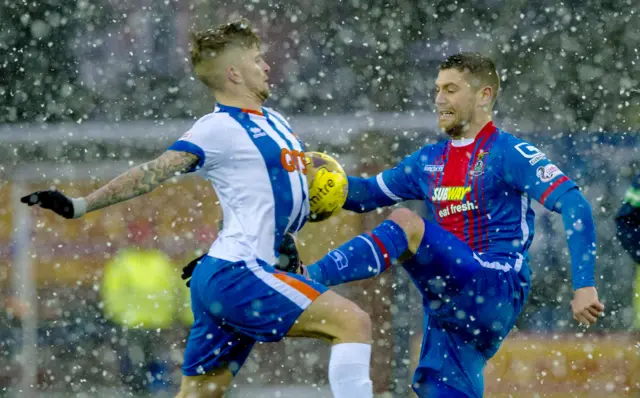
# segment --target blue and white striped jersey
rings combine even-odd
[[[298,139],[285,119],[278,113],[268,108],[258,112],[218,104],[213,112],[199,119],[194,126],[167,149],[192,153],[198,156],[200,160],[194,171],[213,183],[223,214],[223,227],[209,251],[209,255],[229,261],[239,261],[256,258],[274,265],[279,255],[279,248],[283,235],[287,232],[298,232],[306,222],[309,212],[308,188],[302,143]]]

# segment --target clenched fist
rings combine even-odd
[[[589,326],[595,323],[604,310],[604,305],[599,301],[597,291],[595,287],[583,287],[575,291],[573,300],[571,302],[572,310],[574,319],[582,324]]]

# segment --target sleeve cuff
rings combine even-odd
[[[78,218],[83,216],[86,212],[87,208],[87,204],[86,199],[82,198],[70,198],[72,205],[74,214],[73,215],[73,219]]]
[[[555,204],[561,195],[573,188],[577,188],[576,184],[566,176],[562,176],[547,188],[547,189],[541,196],[539,202],[545,207],[549,210],[553,211]]]
[[[585,287],[594,287],[595,283],[594,279],[585,279],[587,280],[582,280],[578,282],[574,281],[575,282],[572,282],[573,289],[574,291]]]
[[[197,170],[201,168],[204,164],[205,160],[205,154],[202,148],[195,144],[191,142],[183,140],[178,140],[171,145],[168,149],[169,150],[184,152],[190,153],[197,156],[199,160],[197,165],[187,172],[192,172]]]

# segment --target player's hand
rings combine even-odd
[[[69,198],[60,192],[55,190],[50,190],[46,191],[37,191],[21,198],[21,202],[31,206],[38,205],[43,208],[51,210],[65,218],[70,219],[82,216],[86,210],[86,205],[83,199],[73,199]]]
[[[190,262],[184,267],[183,266],[181,278],[186,281],[186,286],[190,288],[190,283],[192,275],[196,267],[204,258],[208,253],[204,253],[204,254],[195,259],[194,259]]]
[[[573,300],[571,302],[572,310],[574,319],[582,324],[589,326],[595,323],[604,310],[604,306],[598,299],[597,291],[595,287],[583,287],[575,291]]]
[[[279,251],[280,254],[279,261],[275,266],[279,270],[292,273],[301,273],[302,264],[300,260],[296,244],[296,239],[292,234],[286,233],[280,246]]]

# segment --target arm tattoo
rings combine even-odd
[[[151,191],[168,179],[190,170],[200,160],[197,156],[190,153],[169,150],[156,159],[146,163],[137,166],[120,175],[86,197],[87,203],[87,212],[93,211],[99,209],[142,195]]]

